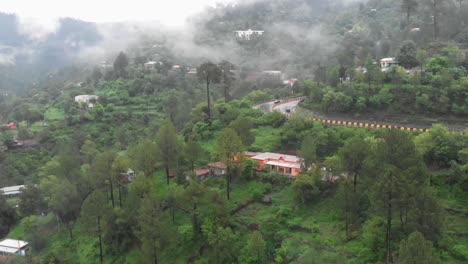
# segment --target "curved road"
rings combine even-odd
[[[289,116],[295,112],[298,105],[305,98],[301,97],[298,97],[300,98],[293,98],[281,100],[276,100],[263,103],[254,106],[253,108],[255,109],[259,109],[267,113],[270,113],[274,111],[277,111],[287,116]]]
[[[372,122],[361,120],[362,121],[356,120],[345,120],[333,119],[321,116],[314,116],[312,120],[325,124],[343,126],[358,127],[374,129],[382,128],[387,129],[398,129],[406,131],[425,131],[431,128],[429,127],[425,127],[417,125],[405,125],[393,123],[394,124],[384,123]],[[277,111],[289,117],[296,112],[296,109],[301,101],[304,100],[304,97],[294,98],[288,99],[271,101],[259,104],[252,107],[255,109],[260,109],[266,113],[270,113],[274,111]],[[451,131],[464,133],[466,129],[451,129]]]

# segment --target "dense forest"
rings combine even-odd
[[[62,18],[59,30],[40,40],[32,40],[17,32],[15,15],[0,13],[0,188],[25,185],[18,197],[0,196],[0,237],[27,241],[30,247],[26,256],[10,256],[0,260],[9,263],[273,263],[422,263],[466,263],[468,259],[468,122],[468,2],[461,0],[371,0],[367,1],[260,0],[216,5],[191,18],[190,26],[179,31],[159,30],[153,34],[147,29],[128,32],[127,45],[106,46],[120,25],[103,25]],[[251,157],[259,153],[298,158],[297,174],[266,165],[260,166]],[[317,117],[371,123],[373,127],[345,126],[315,121]],[[272,111],[292,100],[300,101],[297,106]],[[393,129],[375,128],[377,123],[393,124]],[[422,128],[411,131],[394,128],[406,125]],[[392,58],[392,65],[382,65],[382,58]],[[247,37],[236,32],[259,31]]]

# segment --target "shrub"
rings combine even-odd
[[[263,199],[263,195],[262,191],[258,188],[251,188],[251,190],[250,191],[252,200],[256,201],[257,202],[261,202]]]
[[[461,260],[468,260],[468,248],[464,245],[456,245],[452,247],[451,252],[455,257]]]

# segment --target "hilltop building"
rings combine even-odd
[[[384,58],[380,60],[380,65],[383,72],[384,72],[388,71],[390,67],[394,65],[398,65],[398,63],[395,58],[391,57],[387,58]]]
[[[253,35],[256,35],[261,36],[266,31],[256,30],[249,29],[247,30],[243,30],[235,31],[236,33],[238,38],[245,40],[250,40]]]
[[[149,70],[154,69],[155,69],[157,65],[162,65],[162,62],[153,61],[149,61],[144,64],[145,69]]]
[[[87,104],[88,108],[92,108],[95,106],[95,102],[99,99],[99,97],[95,95],[79,95],[74,98],[76,103],[81,104],[79,105]]]

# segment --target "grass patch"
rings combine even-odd
[[[46,121],[60,121],[65,119],[65,114],[63,110],[62,109],[54,108],[50,108],[46,111],[45,116]]]

